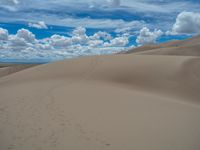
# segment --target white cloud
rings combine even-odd
[[[4,41],[0,43],[1,50],[0,55],[2,58],[29,59],[51,59],[55,60],[59,59],[76,57],[86,55],[109,54],[115,52],[119,52],[124,49],[124,48],[129,42],[128,37],[124,36],[118,36],[114,38],[108,33],[99,31],[90,36],[86,35],[86,29],[82,27],[79,27],[74,29],[70,37],[63,36],[59,35],[54,35],[48,38],[40,39],[36,39],[33,33],[26,29],[19,29],[15,35],[9,35],[7,30],[0,28],[0,38]]]
[[[157,39],[158,38],[164,33],[160,30],[155,30],[151,32],[147,27],[145,27],[140,30],[140,34],[138,36],[136,40],[137,44],[140,45],[155,43]]]
[[[101,40],[90,40],[90,42],[89,40],[87,44],[91,47],[95,47],[102,46],[102,44],[105,42]]]
[[[1,28],[0,29],[0,41],[6,41],[8,38],[8,30]]]
[[[35,35],[31,32],[28,30],[24,29],[20,29],[19,31],[18,29],[16,36],[19,38],[21,38],[25,40],[26,42],[31,43],[35,42]]]
[[[72,42],[73,42],[77,44],[83,44],[87,43],[88,40],[88,36],[86,34],[86,29],[82,27],[78,27],[76,28],[75,28],[72,34],[72,39],[71,37]]]
[[[126,33],[131,31],[132,29],[132,27],[127,27],[123,28],[118,28],[114,31],[117,33]]]
[[[127,45],[129,42],[129,38],[124,36],[125,37],[117,37],[113,39],[108,43],[109,42],[104,43],[104,46],[119,47],[117,46],[122,47],[123,47]]]
[[[78,27],[73,31],[73,35],[78,36],[85,35],[86,33],[86,29],[82,27]]]
[[[71,45],[72,44],[72,40],[70,38],[58,35],[53,35],[52,37],[51,35],[50,41],[50,45],[51,45],[56,48],[65,48]]]
[[[28,26],[31,27],[39,29],[48,29],[48,27],[45,23],[44,21],[38,21],[40,22],[32,23],[28,23]]]
[[[177,16],[175,24],[173,25],[172,32],[170,33],[174,34],[187,34],[200,33],[200,13],[188,12],[183,12],[181,13]],[[169,35],[169,32],[167,32],[168,33]]]
[[[17,50],[15,49],[20,49],[20,48],[28,46],[28,45],[27,41],[23,38],[21,38],[15,35],[10,35],[9,38],[9,46],[11,46],[13,50],[14,49]]]
[[[111,40],[113,38],[110,34],[106,32],[99,31],[92,36],[90,36],[90,39],[93,40],[97,40],[101,39],[106,40]]]

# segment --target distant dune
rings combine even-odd
[[[149,46],[144,46],[131,51],[127,54],[86,57],[41,65],[26,69],[0,78],[0,150],[105,150],[200,150],[200,144],[199,142],[200,136],[200,62],[198,42],[200,38],[196,37],[185,41],[176,41],[159,45]]]
[[[200,36],[196,36],[196,37],[191,38],[184,41],[172,41],[165,43],[164,43],[157,45],[147,45],[136,48],[131,49],[127,52],[125,52],[129,54],[132,53],[142,54],[151,55],[173,55],[190,56],[200,56]]]
[[[3,63],[1,64],[0,65],[0,77],[6,76],[10,74],[16,73],[16,72],[32,67],[37,65],[35,64],[9,64]]]

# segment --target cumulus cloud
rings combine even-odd
[[[19,31],[18,29],[16,36],[17,38],[21,38],[25,40],[26,42],[31,43],[35,42],[35,35],[31,32],[28,30],[24,29],[20,29]]]
[[[17,50],[22,48],[23,47],[29,46],[28,45],[27,41],[23,38],[21,38],[15,35],[10,35],[9,38],[9,45],[12,49]]]
[[[8,38],[8,30],[1,28],[0,29],[0,41],[6,41]]]
[[[28,23],[28,26],[31,27],[39,29],[48,29],[48,27],[45,23],[44,21],[38,21],[40,22],[32,23]]]
[[[8,36],[6,40],[4,40],[4,49],[11,50],[19,51],[23,51],[25,49],[29,48],[34,47],[37,42],[37,41],[34,34],[28,30],[24,29],[20,29],[20,31],[19,29],[15,35],[9,35],[8,33]]]
[[[86,29],[82,27],[78,27],[74,29],[76,30],[73,31],[73,35],[78,36],[85,35],[86,33]]]
[[[51,45],[56,48],[65,48],[71,45],[72,44],[72,40],[70,38],[63,36],[57,35],[53,35],[52,37],[51,35],[50,41],[50,45]]]
[[[114,37],[110,36],[112,35],[106,32],[99,31],[92,36],[90,36],[90,39],[93,40],[97,40],[101,39],[106,40],[110,40]]]
[[[118,52],[124,49],[124,48],[129,42],[129,36],[116,36],[114,39],[109,33],[100,31],[95,33],[92,35],[88,36],[85,28],[81,27],[76,27],[72,32],[70,37],[63,36],[55,34],[50,37],[42,39],[37,39],[33,33],[26,29],[19,29],[16,34],[13,35],[8,33],[7,29],[0,28],[0,46],[1,48],[0,55],[6,58],[31,59],[50,59],[50,58],[54,60],[59,59],[76,57],[85,55],[108,54],[115,52]]]
[[[167,32],[169,35],[169,33],[174,34],[187,34],[200,33],[200,13],[188,12],[182,12],[177,16],[175,24],[173,25],[172,32]]]
[[[138,36],[136,40],[137,44],[140,45],[155,43],[158,37],[159,38],[162,34],[163,36],[163,32],[160,30],[155,30],[151,32],[150,29],[149,29],[146,27],[145,27],[140,30],[140,34]]]
[[[116,47],[117,46],[122,47],[126,46],[129,42],[129,41],[128,37],[124,37],[126,36],[122,37],[117,37],[111,40],[109,44],[108,42],[103,45],[106,46],[111,46],[112,48],[112,46]]]
[[[72,39],[71,37],[72,42],[79,44],[82,44],[87,43],[88,39],[88,36],[86,34],[86,29],[82,27],[79,27],[75,28],[72,34]]]
[[[90,47],[94,47],[103,46],[101,45],[105,42],[101,40],[90,40],[89,42],[88,40],[88,44]]]

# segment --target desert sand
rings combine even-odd
[[[195,37],[184,40],[175,40],[170,42],[164,43],[158,45],[154,44],[146,45],[136,48],[128,50],[130,51],[124,52],[124,53],[128,54],[135,53],[139,54],[154,55],[173,55],[178,56],[176,55],[185,56],[200,56],[200,36],[195,36]]]
[[[4,63],[0,63],[0,77],[6,76],[11,74],[14,73],[18,72],[25,69],[38,65],[39,64],[12,64],[14,63],[10,64]]]
[[[173,42],[175,45],[167,43],[161,48],[150,50],[145,46],[146,50],[140,49],[142,51],[133,51],[128,54],[124,54],[101,56],[84,57],[77,59],[68,60],[32,67],[0,78],[0,150],[200,150],[200,68],[200,46],[198,47],[197,37],[189,40]],[[190,49],[191,45],[195,45],[195,49]]]

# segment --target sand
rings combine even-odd
[[[200,148],[200,85],[200,57],[196,56],[183,56],[159,55],[155,54],[149,55],[132,53],[116,55],[86,57],[36,66],[28,69],[5,76],[0,78],[0,150],[199,150]]]
[[[156,44],[146,45],[139,47],[131,49],[123,53],[129,54],[133,53],[149,55],[163,55],[188,56],[200,56],[200,36],[195,36],[197,37],[190,38],[186,40],[180,41],[182,40],[176,40],[165,43],[164,43],[157,45]]]
[[[39,64],[14,64],[0,63],[0,77],[6,76],[12,74],[23,70],[37,65]]]

